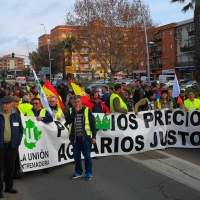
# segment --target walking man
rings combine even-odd
[[[90,155],[91,151],[91,142],[93,145],[96,141],[96,136],[95,119],[92,113],[89,108],[82,105],[82,101],[80,96],[76,95],[74,97],[74,103],[75,107],[74,107],[70,110],[72,111],[67,113],[66,118],[66,122],[67,126],[69,123],[69,133],[68,131],[70,141],[72,142],[75,164],[75,171],[71,178],[74,179],[81,177],[82,177],[82,173],[83,171],[81,161],[81,152],[82,152],[85,159],[85,172],[86,174],[85,179],[89,181],[92,177],[92,160]]]

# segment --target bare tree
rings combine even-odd
[[[144,42],[140,42],[140,38],[144,36],[144,32],[142,26],[142,18],[140,5],[138,1],[134,0],[131,3],[127,0],[76,0],[73,9],[73,13],[68,13],[66,16],[66,25],[75,26],[77,27],[75,33],[78,38],[83,40],[88,43],[90,50],[90,58],[92,54],[92,58],[98,60],[98,61],[111,78],[111,82],[115,81],[114,80],[114,75],[119,72],[125,69],[129,69],[134,68],[137,64],[139,54],[138,53],[145,49]],[[142,5],[145,15],[147,28],[155,26],[150,16],[150,12],[148,6]]]

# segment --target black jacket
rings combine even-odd
[[[135,104],[141,100],[143,97],[144,99],[144,91],[141,86],[140,88],[139,86],[139,88],[135,90],[134,97],[133,96],[134,101],[134,105]]]
[[[75,121],[77,112],[76,111],[74,107],[72,108],[72,112],[67,112],[66,117],[66,125],[68,125],[72,123],[72,127],[70,136],[69,137],[70,141],[75,141],[76,134],[75,129],[76,124],[74,123]],[[90,126],[91,131],[92,133],[91,137],[87,136],[85,131],[84,138],[84,140],[87,140],[91,138],[92,136],[92,138],[96,138],[96,133],[95,120],[94,116],[90,110],[89,109],[88,115]],[[83,124],[82,122],[83,130],[84,130],[85,123],[84,112],[84,111],[86,107],[82,107],[84,108],[78,112],[84,113],[83,114],[83,118],[82,120]]]

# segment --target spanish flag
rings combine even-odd
[[[63,103],[62,102],[61,98],[60,97],[55,89],[48,80],[46,80],[43,86],[43,90],[44,92],[47,97],[48,98],[52,96],[53,96],[57,97],[58,101],[57,104],[60,109],[64,110],[64,106],[65,107]]]
[[[80,86],[79,86],[73,82],[69,77],[68,80],[70,83],[75,94],[76,95],[80,95],[82,100],[83,105],[86,105],[87,106],[89,99],[89,98],[85,91],[80,88]]]

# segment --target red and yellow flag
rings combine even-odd
[[[45,82],[43,86],[43,90],[45,94],[47,97],[47,99],[52,96],[56,96],[58,100],[57,104],[59,108],[62,108],[60,109],[64,110],[64,106],[65,107],[60,97],[55,89],[48,80],[46,81]]]
[[[68,79],[68,80],[70,83],[75,94],[76,95],[80,95],[82,100],[82,102],[85,106],[88,102],[89,100],[89,98],[85,91],[81,89],[81,87],[76,84],[69,78]]]

